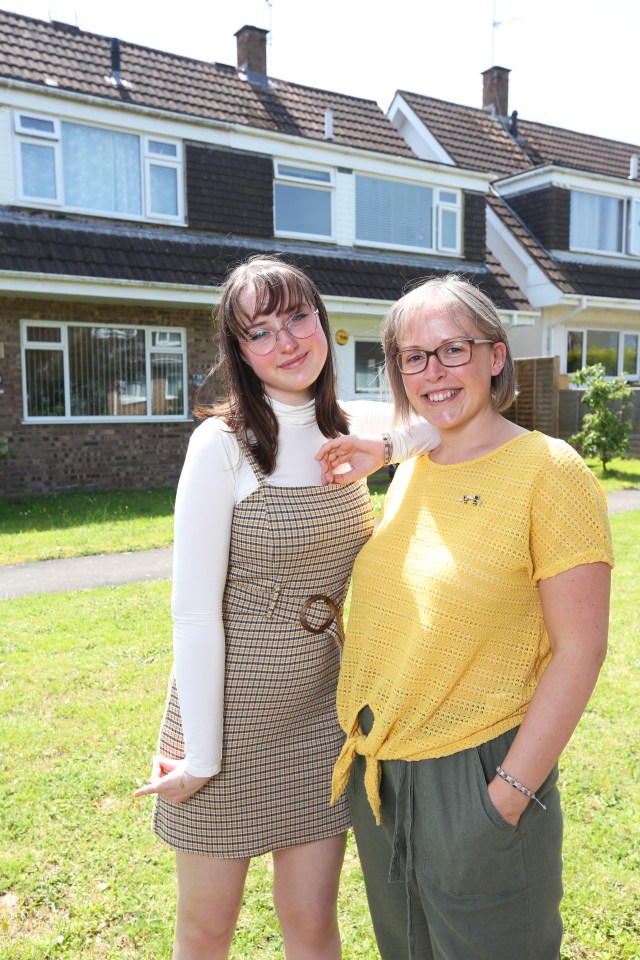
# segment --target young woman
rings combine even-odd
[[[192,436],[176,498],[173,597],[175,667],[151,779],[136,795],[155,793],[154,830],[177,851],[178,901],[174,954],[176,960],[215,960],[227,957],[241,905],[249,858],[273,850],[275,907],[282,930],[287,960],[335,960],[341,956],[336,900],[349,816],[345,801],[330,807],[330,774],[343,740],[335,712],[335,692],[340,660],[342,608],[355,556],[373,528],[371,504],[365,483],[322,486],[321,466],[314,457],[325,440],[353,430],[367,434],[383,432],[391,421],[392,407],[373,402],[337,403],[328,316],[314,284],[297,269],[276,259],[254,259],[234,270],[225,284],[216,318],[227,401],[198,413],[207,417]],[[437,433],[425,422],[412,430],[387,436],[398,460],[436,445]],[[369,444],[376,466],[382,465],[382,438]]]
[[[475,287],[454,277],[427,282],[394,305],[382,326],[385,352],[396,405],[404,416],[411,408],[438,428],[442,443],[431,453],[400,466],[386,499],[383,520],[354,565],[352,604],[338,690],[338,715],[348,739],[335,769],[335,797],[348,785],[350,807],[378,944],[383,960],[418,957],[422,960],[559,960],[562,929],[560,915],[562,822],[557,784],[557,761],[585,709],[606,653],[612,556],[605,497],[581,458],[564,442],[521,429],[501,415],[514,398],[514,369],[505,332],[493,304]],[[325,452],[332,467],[349,453],[349,439],[332,441]]]

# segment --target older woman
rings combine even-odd
[[[352,604],[338,690],[338,718],[348,737],[334,772],[334,799],[347,788],[377,941],[383,960],[400,960],[408,956],[446,960],[558,960],[562,930],[560,915],[562,822],[557,783],[557,762],[589,700],[606,652],[612,551],[604,495],[579,456],[564,442],[519,427],[501,415],[515,397],[514,370],[506,335],[494,306],[479,290],[455,277],[425,283],[402,298],[388,313],[382,333],[395,401],[403,417],[412,409],[440,430],[440,447],[401,466],[387,495],[382,522],[354,565]],[[348,458],[350,439],[328,444],[329,461]]]

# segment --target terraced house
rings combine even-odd
[[[309,271],[324,296],[332,323],[342,397],[379,396],[382,355],[378,336],[380,320],[390,303],[415,282],[455,270],[483,288],[498,304],[518,356],[558,357],[563,371],[582,343],[582,359],[592,357],[603,325],[637,364],[640,292],[633,202],[637,185],[617,170],[586,171],[571,187],[565,162],[536,157],[521,139],[530,124],[512,130],[503,110],[458,107],[415,94],[399,93],[387,117],[375,102],[299,85],[267,75],[265,31],[247,25],[238,31],[236,66],[197,61],[83,31],[73,26],[0,11],[0,433],[7,439],[11,457],[1,465],[5,496],[80,488],[131,488],[170,484],[176,481],[194,422],[190,414],[194,391],[213,360],[210,315],[227,269],[253,253],[276,252]],[[594,181],[621,188],[623,251],[572,249],[574,204],[588,223],[591,209],[572,192],[593,194]],[[635,278],[623,291],[603,284],[607,270]],[[526,203],[537,190],[536,213],[528,215]],[[575,333],[571,348],[563,348],[565,333]]]
[[[210,311],[227,268],[254,252],[279,252],[308,270],[325,296],[336,338],[341,395],[378,395],[382,356],[377,332],[385,309],[412,281],[457,269],[482,286],[498,302],[509,324],[533,322],[527,299],[485,249],[485,206],[490,180],[486,173],[419,158],[375,102],[296,85],[266,75],[266,32],[249,26],[237,33],[238,66],[205,63],[87,33],[69,25],[0,12],[0,260],[2,361],[1,430],[8,439],[11,457],[4,465],[5,494],[97,487],[128,488],[175,482],[193,423],[190,414],[193,390],[212,361]]]
[[[489,174],[492,183],[487,200],[487,244],[538,313],[534,323],[511,331],[510,340],[516,357],[557,358],[554,372],[546,361],[538,365],[541,376],[536,389],[558,399],[550,431],[565,438],[578,428],[584,408],[579,407],[580,391],[566,389],[568,375],[586,365],[601,362],[609,376],[624,376],[633,385],[640,383],[640,182],[637,175],[640,146],[519,119],[517,111],[509,111],[509,70],[495,66],[483,74],[482,107],[474,108],[403,91],[397,93],[388,116],[419,157]],[[640,391],[634,397],[633,451],[640,454]],[[524,374],[535,378],[535,368],[522,366]]]

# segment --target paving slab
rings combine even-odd
[[[0,566],[0,600],[44,592],[61,592],[120,585],[130,582],[140,582],[171,578],[173,548],[164,548],[145,551],[98,555],[74,558],[47,560],[30,563]]]

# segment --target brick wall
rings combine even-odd
[[[0,341],[4,349],[4,358],[0,360],[3,393],[0,397],[0,431],[7,439],[10,457],[0,463],[0,487],[5,497],[33,494],[44,494],[77,489],[139,489],[151,486],[172,486],[177,482],[189,437],[194,427],[193,421],[154,422],[62,423],[30,424],[21,422],[23,413],[19,321],[24,318],[98,323],[179,326],[187,329],[189,410],[193,402],[192,374],[206,373],[212,362],[210,311],[139,306],[62,302],[16,299],[0,299]]]

